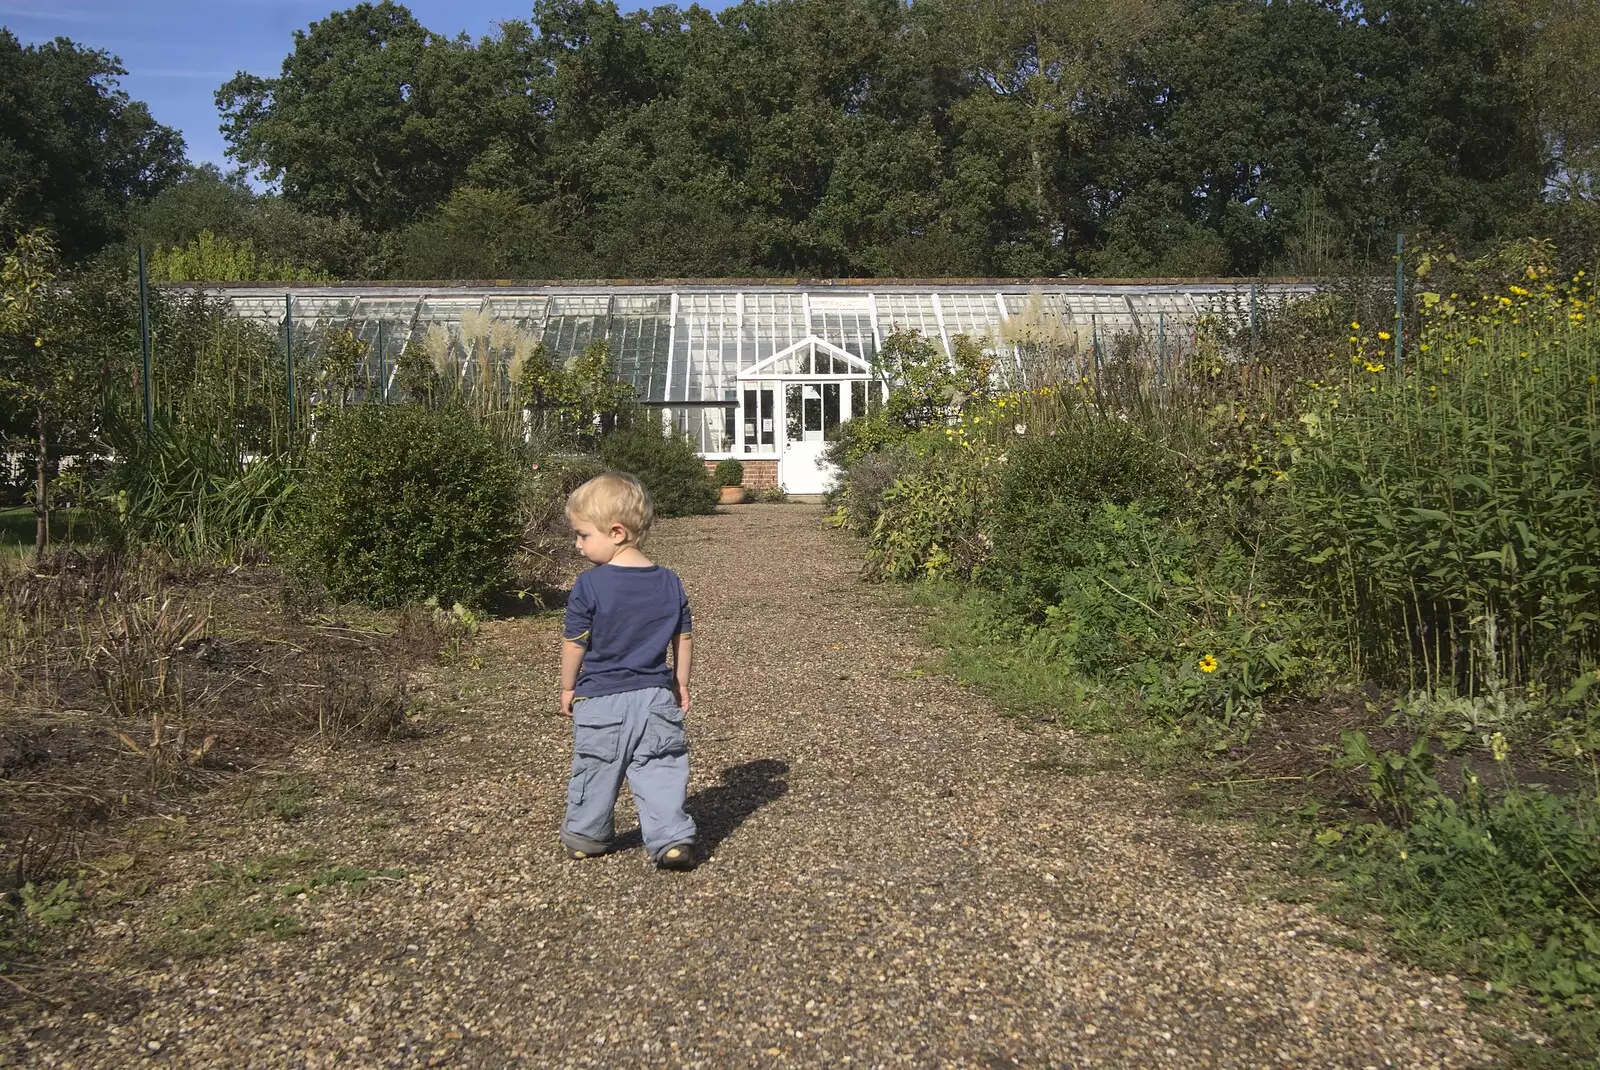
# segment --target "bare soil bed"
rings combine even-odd
[[[682,574],[696,612],[692,804],[710,857],[691,874],[656,873],[636,848],[578,864],[560,859],[554,835],[564,802],[571,729],[555,715],[557,615],[492,620],[454,664],[414,670],[407,685],[428,699],[421,737],[330,751],[306,746],[281,764],[281,780],[299,785],[283,807],[225,791],[148,822],[114,855],[93,861],[89,909],[29,986],[40,998],[13,1002],[0,1064],[39,1066],[679,1066],[1468,1067],[1490,1057],[1454,981],[1386,962],[1312,909],[1256,894],[1272,862],[1239,826],[1186,821],[1163,789],[1104,769],[1082,739],[1052,728],[1002,717],[978,696],[930,670],[914,613],[891,592],[859,582],[857,549],[809,507],[749,506],[659,526],[652,552]]]

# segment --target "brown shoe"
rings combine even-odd
[[[657,868],[678,871],[686,871],[694,868],[696,861],[693,845],[689,843],[681,843],[670,846],[656,859]]]

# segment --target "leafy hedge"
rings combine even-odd
[[[307,456],[305,479],[297,498],[288,545],[300,568],[325,585],[333,597],[387,606],[436,596],[441,602],[480,604],[508,578],[508,564],[518,542],[518,467],[489,434],[461,410],[371,405],[349,410],[321,428]]]
[[[634,475],[650,493],[658,518],[712,513],[719,497],[717,484],[692,445],[684,438],[667,431],[654,413],[646,409],[632,423],[601,440],[600,456],[608,468]]]

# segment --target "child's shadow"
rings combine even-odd
[[[721,784],[704,788],[691,795],[684,806],[697,825],[697,852],[701,858],[709,857],[723,841],[759,808],[782,797],[789,788],[784,777],[789,771],[788,762],[775,758],[764,758],[728,767],[721,772]],[[621,850],[641,845],[639,831],[633,830],[618,838],[616,849]]]
[[[784,777],[789,771],[789,764],[781,759],[765,758],[725,768],[721,775],[722,784],[704,788],[694,793],[686,802],[686,808],[697,823],[697,843],[701,857],[709,857],[722,842],[759,808],[782,797],[789,789]]]

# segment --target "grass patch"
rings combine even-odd
[[[1041,719],[1097,738],[1108,752],[1093,764],[1108,769],[1130,764],[1151,773],[1190,767],[1208,742],[1200,733],[1150,724],[1061,661],[1040,649],[1034,640],[1012,638],[996,598],[983,590],[950,582],[925,582],[906,589],[913,604],[933,610],[926,618],[926,639],[941,652],[940,667],[957,681],[983,690],[1009,713]]]
[[[82,843],[118,821],[150,812],[160,802],[219,787],[234,776],[251,783],[302,739],[333,748],[369,740],[406,738],[421,706],[407,691],[403,673],[408,665],[435,661],[448,635],[432,610],[349,621],[306,621],[283,605],[281,575],[269,565],[222,570],[174,561],[164,556],[62,546],[23,567],[0,558],[0,764],[8,770],[0,785],[0,890],[60,880]],[[314,784],[303,778],[267,778],[241,797],[252,817],[293,822],[314,806]]]
[[[36,951],[42,941],[50,932],[62,929],[74,922],[84,907],[81,883],[63,879],[52,884],[36,885],[31,882],[23,885],[13,896],[0,897],[0,957],[0,973],[4,972],[5,958]]]
[[[160,915],[155,946],[174,959],[194,959],[232,952],[252,937],[264,936],[280,940],[302,935],[310,929],[295,911],[299,899],[342,886],[360,894],[375,882],[398,879],[406,875],[399,869],[370,869],[342,864],[318,865],[326,861],[318,852],[304,850],[288,855],[273,855],[236,864],[213,863],[204,881],[186,893]]]
[[[36,538],[36,517],[31,507],[0,508],[0,557],[21,557],[33,550]],[[73,542],[90,534],[90,517],[85,509],[72,508],[53,511],[50,520],[50,533],[52,542]]]
[[[0,554],[20,555],[33,547],[35,540],[35,520],[32,510],[27,508],[0,509]]]
[[[274,781],[252,796],[246,807],[249,817],[258,818],[270,816],[286,823],[298,821],[303,818],[310,808],[310,801],[316,793],[315,786],[307,777],[289,776]]]

